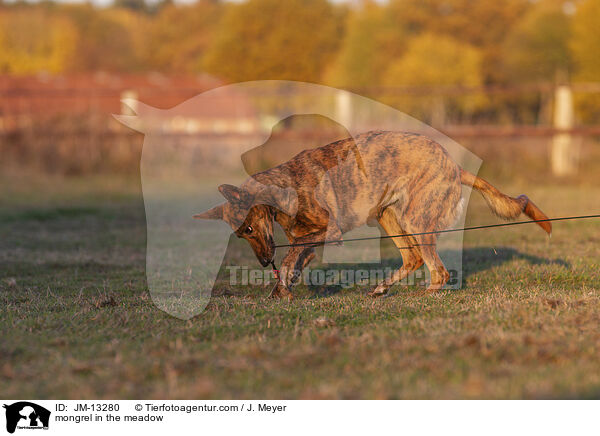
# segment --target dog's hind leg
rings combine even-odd
[[[392,285],[404,279],[412,272],[419,268],[424,262],[419,250],[416,239],[412,236],[393,237],[392,240],[399,250],[401,254],[403,263],[401,267],[382,282],[377,285],[368,295],[374,297],[384,295]],[[388,235],[407,234],[400,225],[392,208],[387,208],[381,214],[378,221]]]
[[[426,291],[429,292],[433,292],[442,289],[451,276],[445,267],[437,252],[436,243],[437,245],[437,235],[433,234],[416,236],[417,238],[423,259],[430,273],[430,283]]]

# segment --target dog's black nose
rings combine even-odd
[[[261,257],[259,260],[259,261],[264,268],[270,264],[270,260],[265,257]]]

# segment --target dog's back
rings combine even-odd
[[[332,217],[336,220],[339,230],[343,233],[363,224],[390,204],[396,204],[401,215],[408,213],[410,221],[418,226],[420,221],[429,226],[440,217],[432,216],[429,205],[441,202],[445,203],[435,205],[438,210],[454,210],[460,197],[460,170],[441,145],[424,136],[412,133],[402,132],[374,131],[337,141],[319,148],[302,152],[284,164],[253,176],[260,183],[295,188],[299,197],[299,214],[306,213],[328,221]],[[321,209],[324,213],[315,213],[315,209]]]

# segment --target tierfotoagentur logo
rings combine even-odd
[[[32,402],[22,401],[8,405],[4,405],[6,418],[6,430],[10,433],[14,433],[16,429],[23,430],[48,429],[51,412],[45,408]]]
[[[394,283],[460,288],[462,284],[462,232],[396,237],[381,242],[380,236],[463,227],[472,185],[456,180],[457,168],[475,175],[482,161],[462,146],[431,127],[385,104],[336,88],[301,82],[270,80],[232,84],[210,90],[167,110],[156,109],[134,99],[124,99],[124,114],[114,116],[121,122],[145,135],[141,163],[141,175],[147,226],[146,278],[151,296],[157,307],[183,320],[202,313],[215,289],[240,284],[267,285],[266,274],[278,275],[271,296],[292,298],[291,289],[300,283],[310,287],[378,285],[374,292],[382,295]],[[419,252],[424,253],[426,268],[419,270]],[[335,243],[311,246],[316,241],[335,241]],[[255,271],[260,264],[265,272]]]
[[[386,267],[384,268],[350,268],[342,269],[332,268],[328,269],[312,268],[307,268],[302,271],[297,271],[298,280],[297,284],[303,284],[309,286],[339,286],[346,289],[358,285],[376,285],[394,272],[395,268]],[[255,286],[267,285],[276,283],[277,278],[273,271],[233,265],[226,267],[230,285]],[[397,283],[406,286],[422,285],[426,279],[425,270],[419,269],[408,275]],[[455,285],[459,276],[458,271],[449,270],[450,277],[447,284],[451,287]]]

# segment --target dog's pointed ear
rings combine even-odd
[[[194,215],[193,218],[198,219],[210,219],[214,220],[223,219],[223,204],[216,206],[202,213]]]
[[[230,202],[234,203],[243,201],[247,199],[248,193],[242,189],[232,185],[228,184],[223,184],[218,187],[221,194]]]
[[[264,188],[260,192],[255,198],[255,203],[267,204],[276,208],[287,215],[292,216],[296,215],[298,208],[298,203],[297,194],[295,190],[291,188],[279,188],[281,187],[271,185]]]

